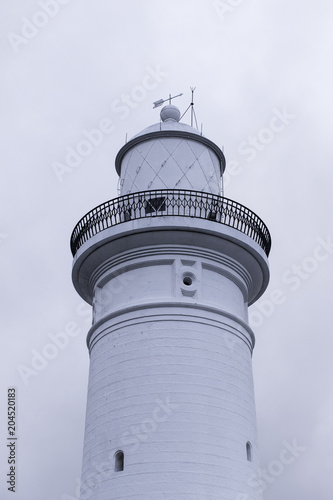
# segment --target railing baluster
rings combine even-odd
[[[260,245],[268,256],[270,251],[271,243],[270,233],[261,219],[246,207],[226,198],[213,194],[195,191],[161,189],[128,194],[102,204],[91,211],[80,220],[74,229],[71,238],[71,249],[74,256],[81,246],[93,236],[102,231],[119,224],[135,219],[150,217],[172,216],[195,217],[205,219],[232,227],[246,234]]]

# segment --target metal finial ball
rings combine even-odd
[[[164,107],[163,108],[160,113],[161,120],[164,122],[167,121],[177,121],[177,123],[180,119],[181,114],[179,110],[176,106],[172,105],[168,105]]]

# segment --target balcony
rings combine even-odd
[[[71,249],[73,256],[84,243],[100,232],[113,226],[133,220],[154,217],[163,217],[174,216],[196,218],[208,220],[218,224],[223,224],[238,230],[250,237],[263,249],[268,257],[271,246],[271,238],[267,227],[257,215],[246,207],[227,198],[208,193],[188,190],[162,189],[163,190],[144,191],[130,194],[113,199],[100,205],[89,212],[78,222],[73,231],[71,238]]]

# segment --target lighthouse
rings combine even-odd
[[[71,249],[74,257],[72,274],[73,284],[79,295],[94,308],[92,324],[87,336],[90,361],[80,500],[262,500],[260,480],[252,365],[255,336],[248,322],[248,307],[264,293],[269,281],[268,257],[271,244],[269,231],[261,219],[247,207],[225,197],[223,191],[223,174],[226,164],[222,150],[194,127],[183,122],[178,107],[168,103],[160,112],[160,121],[143,130],[126,143],[116,155],[115,165],[119,178],[120,196],[95,207],[78,222],[71,236]]]

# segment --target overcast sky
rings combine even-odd
[[[183,92],[176,102],[183,112],[190,102],[190,86],[195,86],[195,110],[204,134],[224,150],[227,161],[225,195],[251,208],[266,222],[274,241],[270,258],[271,280],[265,295],[249,310],[257,341],[253,359],[259,440],[262,468],[277,471],[279,458],[287,443],[299,446],[296,459],[266,481],[265,500],[331,500],[333,492],[333,423],[332,330],[333,226],[332,166],[333,6],[331,0],[224,0],[143,0],[137,1],[89,0],[18,0],[1,3],[1,162],[2,180],[0,226],[2,334],[1,365],[1,471],[0,498],[20,500],[63,500],[65,493],[74,498],[81,467],[89,357],[84,340],[89,326],[89,310],[77,295],[71,283],[70,233],[79,219],[93,207],[117,196],[117,179],[113,160],[126,139],[159,120],[159,110],[152,110],[153,101]],[[6,406],[7,387],[17,387],[18,405],[17,495],[7,491]],[[73,158],[73,151],[91,130],[102,126],[108,124],[99,142],[83,155]],[[55,335],[66,330],[67,345],[62,349],[53,347]],[[46,351],[55,358],[39,362],[39,370],[33,370],[33,360]]]

